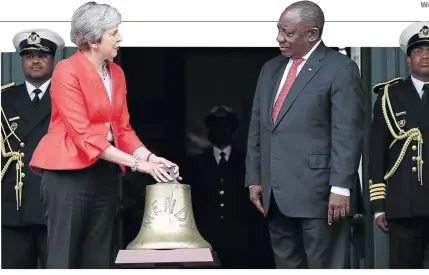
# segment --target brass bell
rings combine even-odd
[[[165,168],[174,181],[155,184],[146,186],[146,195],[143,219],[141,228],[135,239],[127,246],[127,250],[147,250],[168,249],[186,249],[207,248],[212,249],[211,245],[201,236],[196,226],[192,209],[191,192],[191,186],[179,183],[175,178],[173,169]]]

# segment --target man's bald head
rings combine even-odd
[[[287,57],[296,58],[304,56],[321,38],[324,25],[324,13],[318,5],[310,1],[298,1],[287,7],[285,11],[281,15],[277,27],[279,32],[277,38],[282,54]]]
[[[321,8],[315,3],[311,1],[300,1],[293,3],[287,7],[283,14],[290,12],[296,13],[299,17],[299,21],[307,23],[312,28],[317,28],[319,31],[319,36],[323,35],[322,34],[325,21],[324,14]]]

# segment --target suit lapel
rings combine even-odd
[[[289,61],[289,58],[284,58],[275,72],[272,79],[273,86],[268,94],[268,99],[267,101],[269,105],[267,107],[268,112],[267,117],[271,126],[273,126],[272,116],[272,112],[277,93],[279,89],[280,83],[284,74],[284,72]]]
[[[45,119],[51,112],[51,106],[50,89],[51,85],[49,85],[40,102],[36,109],[33,121],[34,125],[35,126],[39,124],[41,120]]]
[[[20,115],[25,121],[23,124],[21,120],[16,132],[19,138],[23,140],[32,132],[37,125],[51,113],[51,104],[50,97],[49,93],[50,85],[48,87],[37,107],[33,106],[25,85],[23,85],[22,88],[14,99],[13,103],[15,108]]]
[[[316,74],[322,66],[326,48],[322,41],[319,45],[310,56],[300,71],[285,99],[281,108],[277,119],[274,125],[274,129],[283,118],[289,110],[296,99],[300,93],[310,81]]]
[[[202,182],[198,184],[203,184],[205,187],[210,188],[215,188],[217,182],[214,177],[216,174],[218,165],[214,156],[212,146],[210,149],[206,149],[203,153],[204,164],[204,169],[214,176],[212,177],[208,178],[207,178],[205,182]]]
[[[210,169],[215,169],[217,167],[217,163],[214,155],[213,150],[212,148],[205,150],[204,154],[207,161],[208,166],[212,168]]]
[[[407,110],[407,112],[413,119],[417,121],[421,121],[422,112],[423,110],[423,106],[422,101],[413,83],[412,82],[411,77],[408,77],[403,83],[403,87],[399,92],[392,95],[393,96],[397,96],[399,100],[404,106]],[[390,93],[389,96],[390,98]]]
[[[33,113],[33,108],[29,108],[30,105],[31,107],[31,99],[29,95],[25,84],[23,84],[17,89],[16,94],[12,95],[12,103],[13,107],[19,115],[20,117],[20,122],[25,121],[25,123],[30,123],[34,114]]]
[[[15,131],[16,135],[22,140],[26,138],[29,132],[31,131],[34,113],[34,108],[32,107],[32,103],[25,84],[23,84],[16,92],[12,97],[12,105],[15,110],[17,114],[19,114],[20,120],[16,121],[17,127]]]

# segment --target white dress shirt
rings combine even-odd
[[[228,146],[226,147],[222,150],[217,147],[213,146],[213,154],[218,165],[221,159],[221,153],[223,152],[225,153],[225,157],[226,161],[228,161],[231,153],[231,146]]]
[[[103,81],[103,83],[106,89],[108,96],[110,102],[111,102],[112,96],[112,83],[111,79],[110,72],[108,72],[106,77]],[[113,142],[113,135],[112,130],[110,127],[108,134],[107,139],[109,142]]]
[[[282,88],[287,78],[288,74],[293,62],[293,59],[289,59],[289,61],[286,67],[276,94],[276,97],[274,103],[276,102]],[[307,54],[302,57],[305,60],[298,66],[297,71],[297,77],[305,64],[306,62],[314,51],[319,45],[321,42],[321,40],[313,46]]]
[[[29,82],[26,79],[25,83],[27,90],[28,93],[30,97],[31,101],[33,100],[36,94],[34,92],[37,88]],[[41,100],[43,96],[47,90],[48,87],[51,81],[51,79],[49,79],[38,88],[38,89],[42,91],[38,94],[39,99]]]
[[[411,75],[411,78],[414,85],[421,99],[423,95],[423,91],[424,93],[423,88],[424,85],[429,83],[429,82],[424,82],[415,78]]]
[[[284,84],[288,75],[288,74],[293,62],[293,59],[290,59],[286,67],[281,80],[278,90],[276,94],[276,100],[274,101],[274,105],[277,100],[277,99]],[[297,77],[298,75],[308,59],[321,42],[321,39],[319,42],[315,44],[307,54],[302,57],[305,60],[298,66],[297,71]],[[350,196],[350,190],[347,188],[332,186],[331,188],[331,192],[337,194],[345,196]]]
[[[413,83],[415,87],[417,92],[418,92],[420,98],[422,98],[423,94],[423,86],[428,83],[426,82],[424,82],[415,78],[411,75],[411,78]],[[375,219],[380,216],[386,214],[383,212],[378,212],[374,214]]]

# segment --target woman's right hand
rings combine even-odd
[[[163,164],[154,163],[143,161],[141,161],[137,167],[137,171],[144,173],[149,174],[159,183],[172,181],[173,179],[167,172],[164,168],[166,166]]]

